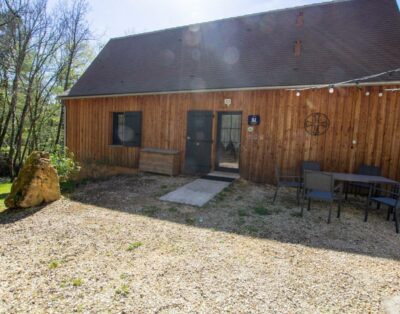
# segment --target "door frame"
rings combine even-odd
[[[240,173],[240,164],[241,158],[240,158],[242,143],[242,130],[243,116],[243,112],[241,111],[218,111],[217,114],[217,131],[215,161],[215,170],[226,172]],[[241,115],[240,132],[240,139],[239,154],[238,167],[237,169],[231,168],[221,167],[219,166],[219,162],[220,156],[219,155],[220,141],[219,141],[221,133],[222,116],[225,114],[237,115]]]

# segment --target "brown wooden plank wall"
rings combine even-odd
[[[400,180],[400,92],[384,92],[381,98],[377,94],[385,88],[392,88],[397,86],[378,87],[378,86],[361,88],[347,87],[336,89],[333,94],[329,94],[327,89],[304,90],[298,98],[294,91],[280,90],[234,91],[225,92],[191,93],[77,99],[65,100],[67,111],[67,145],[76,155],[80,161],[97,161],[125,167],[138,167],[139,149],[111,146],[111,113],[119,111],[143,111],[142,146],[166,149],[176,149],[181,151],[181,160],[184,162],[187,110],[243,111],[241,162],[240,171],[244,178],[259,182],[274,182],[274,164],[276,163],[285,171],[292,171],[298,168],[301,160],[319,160],[324,170],[354,172],[361,163],[382,166],[383,175]],[[322,112],[330,118],[330,127],[325,135],[312,136],[304,131],[304,119],[313,112]],[[247,132],[247,117],[251,114],[260,114],[261,124],[255,127],[253,133]],[[229,108],[224,105],[224,98],[232,98],[232,103]],[[213,136],[216,137],[217,117],[215,114]],[[211,155],[215,161],[215,146]],[[365,95],[366,90],[370,90],[370,96]],[[353,140],[357,141],[356,145],[351,144]]]

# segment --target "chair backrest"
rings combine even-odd
[[[319,162],[315,161],[302,161],[301,168],[301,175],[304,176],[304,172],[307,170],[314,171],[321,171],[321,166]]]
[[[325,192],[334,192],[334,180],[333,175],[317,171],[313,171],[307,170],[304,173],[304,188],[307,190],[315,190]]]
[[[359,166],[358,173],[358,174],[367,175],[375,176],[379,176],[381,175],[381,171],[380,167],[372,166],[363,164]]]

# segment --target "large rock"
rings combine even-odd
[[[48,153],[40,152],[33,152],[28,158],[20,171],[16,180],[14,180],[11,190],[11,192],[4,202],[7,208],[27,208],[54,201],[59,199],[61,195],[60,190],[59,180],[56,169],[51,165]]]

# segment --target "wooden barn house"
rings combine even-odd
[[[273,182],[275,164],[285,171],[297,169],[302,160],[316,160],[322,164],[322,168],[331,171],[354,172],[361,163],[381,166],[382,175],[400,180],[400,91],[400,14],[395,0],[343,0],[261,13],[112,39],[106,45],[70,91],[61,97],[66,110],[66,144],[81,162],[95,162],[127,168],[138,168],[141,164],[149,166],[145,159],[150,158],[155,171],[161,171],[167,164],[180,173],[204,173],[214,169],[238,171],[243,178],[259,182]]]

